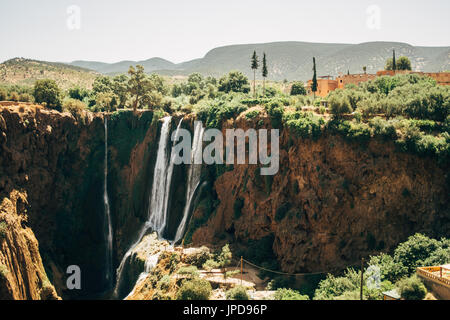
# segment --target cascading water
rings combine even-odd
[[[203,139],[204,129],[201,122],[195,122],[194,137],[192,146],[191,157],[191,164],[189,168],[188,174],[185,206],[183,212],[183,216],[181,221],[179,225],[173,242],[174,244],[181,240],[184,234],[190,210],[191,204],[194,198],[195,192],[200,183],[202,162],[202,143]]]
[[[108,180],[108,123],[106,115],[104,121],[105,143],[105,148],[104,171],[104,197],[103,195],[104,203],[104,211],[105,209],[104,218],[104,232],[106,240],[107,249],[106,256],[106,279],[109,288],[111,287],[113,278],[112,267],[113,241],[112,228],[109,199],[107,186]]]
[[[156,231],[161,238],[165,227],[167,219],[168,204],[173,170],[173,165],[174,154],[169,159],[167,156],[167,148],[169,140],[170,128],[172,117],[167,117],[163,119],[154,172],[152,190],[150,196],[148,215],[148,219],[141,229],[137,240],[125,254],[117,270],[117,279],[114,291],[114,297],[118,297],[121,283],[123,270],[126,262],[136,247],[140,242],[149,229]],[[146,263],[146,267],[152,265],[151,261],[153,256],[147,258]],[[178,137],[182,121],[179,122],[175,136]],[[150,271],[146,271],[142,274],[148,273]]]
[[[149,209],[149,227],[158,233],[158,235],[162,238],[164,229],[166,225],[168,209],[168,203],[170,195],[170,190],[175,156],[172,151],[168,162],[166,156],[167,152],[163,152],[164,156],[159,157],[159,150],[158,152],[158,156],[154,174],[154,178]],[[178,138],[179,132],[182,123],[182,119],[178,125],[175,135],[175,142]],[[170,136],[168,134],[164,144],[165,149]]]

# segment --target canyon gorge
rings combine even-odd
[[[244,252],[257,243],[263,243],[285,273],[336,271],[358,263],[360,258],[381,252],[388,252],[417,231],[436,238],[450,235],[449,192],[450,179],[447,167],[430,157],[423,157],[399,151],[392,142],[372,138],[366,143],[359,143],[329,132],[315,139],[297,137],[284,127],[280,132],[280,170],[275,176],[260,176],[260,165],[172,165],[170,136],[180,128],[188,129],[193,135],[193,158],[201,150],[203,127],[195,125],[195,115],[181,113],[163,117],[151,111],[121,111],[109,114],[87,112],[81,118],[35,105],[10,103],[0,106],[0,222],[3,226],[0,236],[0,265],[4,267],[0,279],[0,299],[67,299],[124,298],[154,263],[159,251],[149,245],[149,256],[139,260],[134,249],[146,241],[155,242],[149,231],[158,231],[161,238],[168,240],[163,246],[181,243],[185,246],[206,246],[216,248],[228,243]],[[222,133],[231,128],[252,129],[271,128],[270,118],[262,111],[256,118],[245,117],[249,110],[232,119],[224,120],[221,126]],[[68,290],[66,286],[66,268],[76,264],[82,271],[81,290]]]

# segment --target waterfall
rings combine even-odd
[[[174,244],[181,240],[184,234],[189,214],[190,209],[195,193],[195,191],[199,185],[201,176],[202,144],[203,139],[204,129],[201,122],[195,122],[194,137],[192,146],[191,159],[191,164],[189,168],[187,180],[187,185],[185,206],[183,212],[183,216],[176,233],[175,238],[173,242]]]
[[[123,270],[126,262],[131,255],[134,249],[140,242],[149,229],[157,232],[161,238],[166,224],[168,211],[168,205],[173,169],[173,163],[174,155],[168,158],[167,146],[169,141],[170,127],[172,117],[165,117],[162,124],[155,167],[154,172],[152,190],[150,196],[148,215],[147,221],[140,230],[137,240],[125,254],[117,270],[117,279],[114,291],[114,296],[118,297],[120,287],[121,283]],[[175,135],[178,139],[179,131],[182,121],[182,119],[177,128]],[[152,265],[150,256],[146,261],[146,267]]]
[[[172,176],[173,172],[174,160],[175,155],[171,153],[169,160],[167,160],[165,148],[169,139],[169,133],[166,137],[163,146],[165,150],[161,150],[162,147],[159,148],[158,153],[157,162],[155,167],[153,184],[148,215],[149,219],[148,223],[150,228],[158,233],[158,234],[162,239],[163,232],[167,222],[168,206]],[[179,131],[182,123],[182,119],[178,125],[175,135],[176,139],[178,139]],[[158,154],[162,152],[162,157]]]
[[[142,272],[139,276],[133,289],[124,299],[125,300],[134,294],[135,290],[140,283],[147,278],[147,277],[150,273],[156,266],[158,262],[159,257],[161,253],[160,251],[159,253],[148,256],[146,259],[144,267],[144,272]]]
[[[112,260],[113,248],[113,242],[112,227],[110,211],[110,207],[108,193],[107,185],[108,179],[108,125],[107,118],[105,115],[104,121],[105,143],[104,173],[104,193],[103,197],[104,201],[104,211],[105,209],[104,218],[104,230],[106,241],[107,246],[106,261],[106,278],[109,288],[112,283],[112,270],[113,264]]]

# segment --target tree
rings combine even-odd
[[[367,71],[367,67],[365,66],[363,66],[363,71],[365,75]]]
[[[266,54],[264,52],[263,59],[262,75],[263,77],[263,95],[265,98],[265,85],[266,79],[268,75],[267,62],[266,58]]]
[[[251,68],[254,72],[254,81],[253,86],[254,96],[256,99],[256,70],[258,69],[259,65],[258,56],[256,55],[256,51],[254,51],[251,61]]]
[[[397,69],[400,70],[411,70],[411,61],[405,56],[400,56],[398,60],[396,64],[397,64]]]
[[[132,95],[134,100],[133,105],[133,110],[135,113],[141,101],[141,100],[145,93],[149,88],[149,82],[147,77],[144,72],[144,67],[140,65],[136,65],[136,69],[132,66],[130,66],[128,73],[130,77],[128,82],[129,90],[130,94]]]
[[[399,281],[396,285],[398,287],[400,295],[403,299],[408,300],[423,300],[427,294],[427,290],[421,280],[415,275],[411,276],[413,277],[403,279]]]
[[[295,82],[292,85],[290,93],[291,96],[298,95],[306,95],[307,91],[306,90],[303,82],[299,81]]]
[[[210,282],[206,280],[202,279],[195,279],[188,281],[184,281],[179,290],[177,294],[177,300],[208,300],[212,292],[212,288]]]
[[[111,81],[110,77],[106,76],[98,76],[94,81],[93,86],[93,90],[94,94],[111,92],[112,90]]]
[[[118,101],[119,107],[125,107],[126,103],[127,103],[129,91],[128,82],[129,80],[127,76],[123,74],[116,76],[112,79],[111,88],[112,86],[112,92],[118,97]]]
[[[71,99],[75,99],[81,101],[82,101],[87,97],[89,96],[89,92],[87,89],[76,86],[77,87],[70,88],[68,91],[68,95]]]
[[[218,89],[219,91],[228,93],[231,92],[239,92],[248,93],[250,90],[249,82],[248,79],[242,72],[238,71],[232,71],[227,75],[223,76],[219,81],[219,85]]]
[[[57,84],[54,80],[46,79],[42,80],[37,80],[34,86],[33,95],[37,103],[45,103],[46,107],[61,111],[62,102],[61,97],[61,92]]]
[[[72,98],[68,98],[70,99],[65,100],[63,104],[63,111],[68,112],[70,112],[75,118],[80,119],[81,119],[86,108],[86,105],[81,100]]]
[[[393,69],[392,70],[396,71],[397,69],[396,63],[395,50],[393,50],[393,54],[392,67]]]
[[[118,101],[118,97],[114,94],[111,92],[105,92],[103,93],[98,93],[96,96],[96,110],[99,111],[104,111],[108,112],[115,111],[117,107]]]
[[[317,79],[316,62],[315,57],[313,57],[313,77],[312,82],[311,89],[314,95],[314,99],[315,99],[315,95],[317,91],[318,86]]]

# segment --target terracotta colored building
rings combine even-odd
[[[337,85],[337,81],[331,78],[333,77],[329,76],[322,76],[317,79],[317,89],[316,96],[322,97],[326,97],[330,92],[336,90],[338,86]],[[307,81],[307,90],[308,94],[313,94],[312,89],[311,91],[312,84],[312,80]]]
[[[378,76],[374,74],[369,74],[363,73],[365,74],[360,74],[342,75],[336,78],[337,84],[339,89],[343,89],[348,84],[353,84],[357,86],[359,83],[364,82],[375,79]]]
[[[421,72],[403,71],[395,71],[384,70],[376,72],[378,74],[362,74],[340,75],[335,79],[331,76],[322,76],[317,79],[317,89],[316,96],[325,97],[332,91],[345,88],[346,85],[349,84],[359,85],[360,83],[369,81],[381,76],[393,76],[397,74],[417,74],[421,75],[428,76],[436,80],[439,85],[450,85],[450,72],[428,73]],[[312,84],[312,80],[307,81],[307,91],[309,95],[313,94],[311,88]]]
[[[397,74],[416,74],[421,75],[428,76],[434,79],[440,85],[450,85],[450,72],[441,72],[429,73],[425,72],[403,71],[381,70],[383,71],[377,71],[377,76],[393,76]]]

